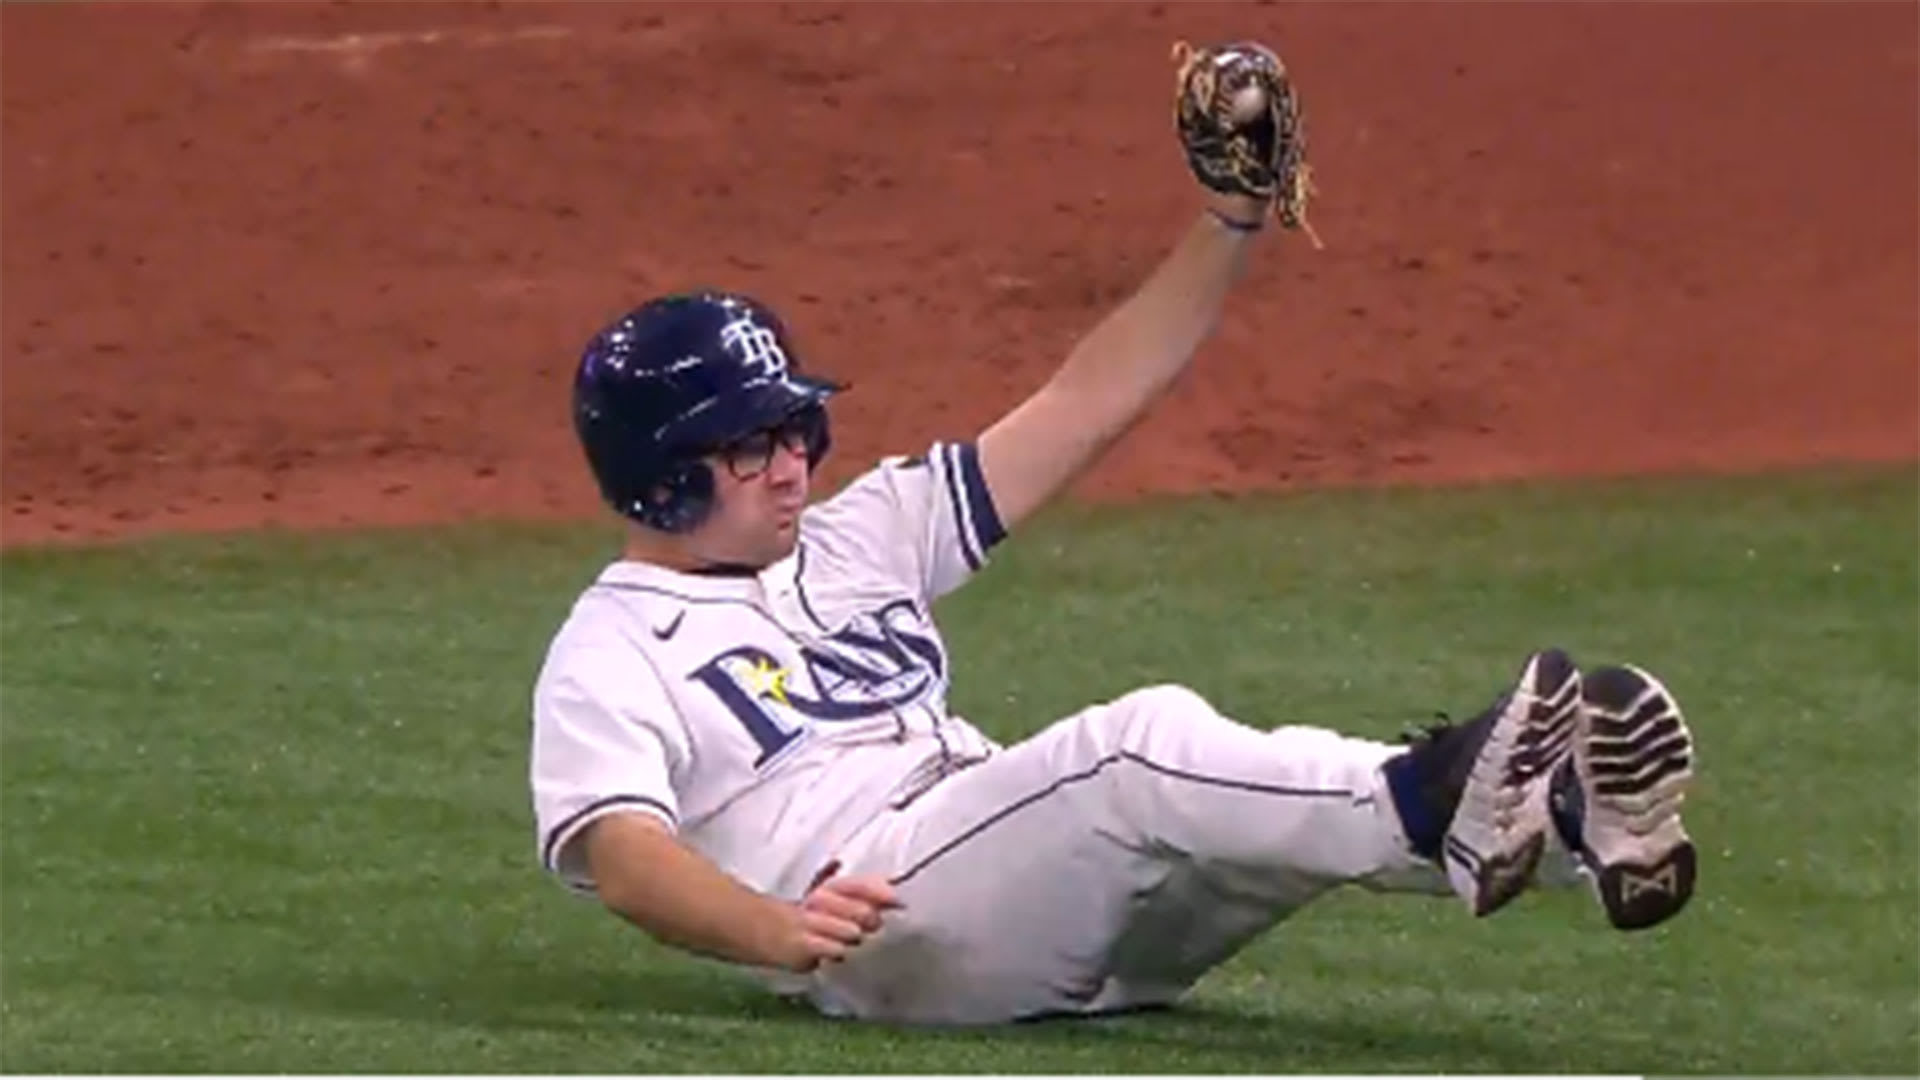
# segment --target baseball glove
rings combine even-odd
[[[1172,55],[1178,67],[1175,100],[1176,128],[1190,167],[1199,182],[1213,191],[1268,200],[1284,228],[1305,230],[1318,248],[1320,244],[1306,218],[1307,201],[1314,192],[1305,153],[1306,146],[1299,99],[1283,64],[1274,52],[1252,41],[1197,48],[1182,42],[1176,44]]]

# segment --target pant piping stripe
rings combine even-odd
[[[948,841],[891,880],[894,885],[904,884],[933,863],[1017,812],[1071,785],[1092,779],[1109,766],[1122,761],[1128,761],[1163,775],[1204,785],[1286,797],[1353,799],[1355,794],[1351,790],[1289,787],[1200,774],[1163,765],[1131,752],[1121,751],[1102,758],[1085,770],[1058,778],[1049,785],[1002,808]]]

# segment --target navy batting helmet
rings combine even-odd
[[[715,480],[703,458],[741,438],[822,404],[843,386],[827,380],[802,375],[783,323],[769,307],[749,297],[725,292],[707,291],[661,297],[634,309],[595,335],[583,352],[574,380],[572,400],[576,431],[603,497],[616,512],[655,529],[681,533],[697,526],[710,508]],[[824,414],[808,447],[809,466],[817,465],[829,447]]]

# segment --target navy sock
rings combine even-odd
[[[1424,858],[1435,859],[1439,857],[1448,822],[1440,818],[1421,793],[1419,776],[1414,765],[1412,752],[1404,752],[1388,760],[1382,767],[1393,802],[1412,850]]]
[[[1571,761],[1563,761],[1556,772],[1551,783],[1549,803],[1551,819],[1560,839],[1568,850],[1577,854],[1585,854],[1582,838],[1584,817],[1584,793],[1580,788]]]

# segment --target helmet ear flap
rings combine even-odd
[[[636,498],[629,511],[629,516],[649,527],[668,533],[686,533],[698,527],[711,512],[715,494],[715,479],[711,467],[704,462],[697,461],[680,465],[658,483]]]

